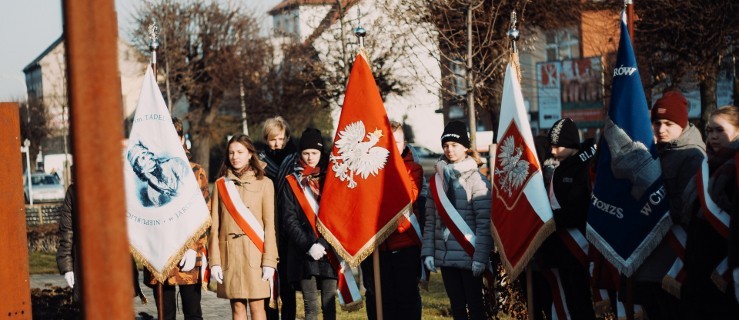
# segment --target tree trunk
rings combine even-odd
[[[204,131],[203,134],[198,135],[197,139],[193,141],[192,151],[193,161],[201,165],[205,171],[209,173],[209,163],[210,159],[211,139],[210,134]]]
[[[704,128],[708,121],[711,113],[716,110],[717,106],[717,69],[713,68],[708,72],[700,83],[701,112],[701,119],[700,128]]]

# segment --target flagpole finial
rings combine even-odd
[[[507,35],[512,42],[513,50],[514,53],[517,53],[518,51],[516,43],[520,38],[520,33],[516,26],[517,22],[517,19],[515,10],[511,12],[511,26],[508,32],[507,31]]]
[[[357,7],[357,10],[358,24],[354,31],[356,36],[359,38],[359,44],[360,48],[364,48],[364,38],[366,35],[366,29],[361,26],[361,11],[359,7]]]
[[[150,39],[149,46],[152,53],[152,58],[151,63],[152,65],[156,65],[156,53],[159,46],[159,38],[158,40],[159,33],[159,29],[158,25],[154,22],[152,22],[149,26],[148,31],[149,29],[149,37]]]

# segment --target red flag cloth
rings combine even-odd
[[[494,166],[491,223],[492,233],[506,270],[514,280],[521,272],[540,245],[555,229],[552,212],[545,187],[543,177],[536,154],[533,140],[516,71],[510,62],[505,75],[498,132],[500,133]]]
[[[379,91],[364,54],[360,52],[355,59],[348,83],[342,111],[330,155],[330,161],[320,204],[318,229],[341,257],[352,267],[357,267],[374,249],[378,245],[397,228],[397,220],[407,210],[412,210],[411,201],[411,182],[404,165],[401,155],[397,149],[389,122]]]

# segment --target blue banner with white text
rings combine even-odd
[[[602,137],[599,142],[595,183],[592,195],[587,220],[587,238],[620,272],[627,276],[632,274],[659,243],[671,224],[668,212],[668,201],[665,194],[660,164],[655,146],[648,108],[635,57],[625,22],[621,20],[621,35],[616,63],[613,68],[612,93],[610,107],[604,125]]]

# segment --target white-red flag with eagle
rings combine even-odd
[[[555,227],[552,212],[546,191],[542,172],[536,154],[532,134],[525,109],[517,72],[513,63],[509,63],[506,69],[501,106],[498,143],[494,166],[491,223],[492,233],[506,270],[514,280],[523,269],[542,242],[553,232]]]
[[[374,250],[375,246],[396,230],[399,217],[411,209],[411,182],[400,153],[397,149],[387,115],[376,83],[364,53],[359,53],[354,61],[332,149],[318,215],[318,230],[344,260],[352,267],[356,267]]]

